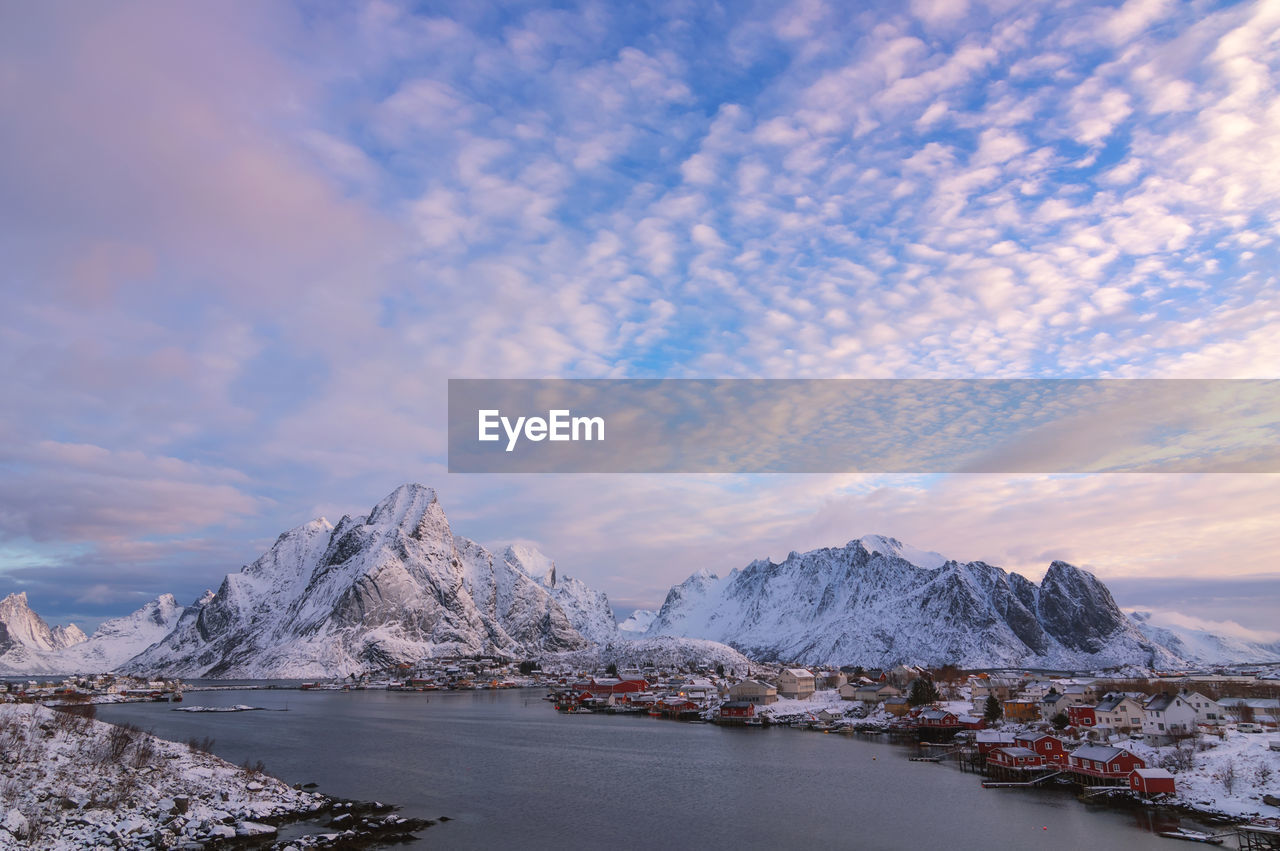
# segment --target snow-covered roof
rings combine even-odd
[[[1074,758],[1087,759],[1099,762],[1108,762],[1126,751],[1122,748],[1100,745],[1086,745],[1077,749],[1070,754]]]
[[[815,675],[806,669],[794,668],[787,669],[783,672],[797,678],[811,678]]]
[[[981,743],[1000,742],[1005,742],[1010,743],[1014,742],[1015,738],[1013,733],[993,730],[981,730],[976,732],[976,741]]]
[[[994,749],[1000,751],[1010,756],[1017,757],[1033,757],[1038,755],[1033,751],[1024,747],[1012,746],[1007,746]]]
[[[1173,774],[1162,768],[1138,768],[1133,770],[1141,777],[1145,779],[1173,779]]]

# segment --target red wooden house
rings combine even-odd
[[[1137,756],[1122,748],[1099,745],[1084,745],[1069,754],[1068,770],[1082,782],[1088,785],[1128,785],[1128,778],[1135,769],[1145,768],[1145,762]]]
[[[975,734],[978,753],[982,755],[986,755],[996,748],[1016,745],[1014,733],[992,730],[984,730]]]
[[[1129,785],[1131,790],[1147,798],[1151,798],[1157,795],[1175,795],[1175,780],[1173,775],[1165,769],[1157,768],[1136,768],[1129,774]]]
[[[719,711],[719,718],[723,720],[734,721],[742,721],[754,717],[755,713],[755,704],[747,701],[731,701],[721,705]]]
[[[1045,733],[1024,733],[1015,736],[1015,744],[1028,749],[1040,755],[1045,763],[1060,768],[1067,767],[1069,756],[1062,741],[1056,737]]]
[[[1090,705],[1073,705],[1066,708],[1069,724],[1072,726],[1084,728],[1093,728],[1097,723],[1095,707]]]
[[[1044,767],[1044,760],[1040,755],[1024,747],[1012,746],[1005,746],[992,749],[987,756],[987,767],[999,767],[1004,769],[1023,770]]]
[[[921,727],[930,728],[959,728],[959,720],[955,714],[941,709],[929,709],[920,714],[917,722]]]

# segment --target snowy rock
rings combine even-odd
[[[0,828],[6,831],[12,836],[18,839],[22,839],[26,838],[30,830],[30,826],[26,817],[16,808],[10,808],[5,815],[3,821],[0,821]]]
[[[241,821],[236,823],[235,828],[235,835],[242,837],[274,835],[277,831],[275,827],[265,824],[249,821]]]

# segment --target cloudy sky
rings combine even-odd
[[[1113,583],[1121,602],[1265,630],[1280,602],[1280,478],[1274,475],[937,476],[464,476],[445,473],[446,379],[453,377],[1275,377],[1280,359],[1280,2],[923,0],[859,3],[433,4],[428,11],[389,3],[0,5],[0,594],[23,589],[50,621],[91,625],[168,590],[187,600],[259,554],[279,532],[320,514],[361,513],[404,480],[436,486],[456,531],[486,542],[531,541],[626,609],[659,604],[667,587],[700,567],[722,570],[878,532],[962,559],[981,558],[1038,579],[1052,558],[1067,558]]]

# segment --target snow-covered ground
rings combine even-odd
[[[1270,734],[1242,734],[1230,729],[1222,740],[1212,735],[1198,737],[1196,745],[1184,744],[1184,748],[1192,748],[1190,766],[1180,766],[1175,746],[1154,747],[1141,740],[1120,740],[1111,744],[1126,748],[1146,761],[1149,767],[1165,767],[1174,773],[1178,802],[1197,809],[1238,817],[1280,817],[1280,808],[1265,804],[1262,799],[1265,794],[1280,796],[1280,751],[1269,751]]]
[[[330,802],[325,796],[294,789],[274,777],[235,766],[210,754],[138,731],[61,713],[36,705],[0,705],[0,848],[66,849],[108,847],[129,849],[195,847],[214,839],[275,833],[275,828],[260,823],[267,818],[318,811]]]

